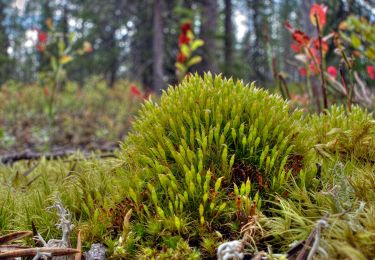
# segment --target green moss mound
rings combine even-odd
[[[214,255],[218,243],[226,239],[235,239],[239,237],[239,228],[249,215],[254,201],[260,209],[266,199],[273,199],[272,195],[281,194],[293,175],[297,178],[312,178],[310,170],[302,170],[309,167],[311,142],[304,129],[303,116],[302,111],[291,111],[289,104],[280,98],[254,86],[245,85],[241,82],[207,74],[202,78],[196,75],[186,79],[176,88],[170,87],[163,95],[159,105],[150,101],[144,104],[130,134],[122,146],[122,157],[130,173],[126,178],[130,181],[128,189],[129,196],[128,200],[133,212],[133,237],[127,239],[131,245],[125,246],[133,249],[138,245],[153,247],[175,248],[173,241],[181,237],[189,242],[190,246],[199,246],[206,257]]]
[[[343,106],[332,105],[326,114],[312,116],[309,122],[311,126],[312,134],[311,134],[314,138],[316,152],[323,157],[331,159],[337,156],[346,161],[349,160],[365,163],[370,162],[375,163],[375,121],[371,113],[369,113],[364,109],[358,106],[353,106],[352,111],[348,113]]]

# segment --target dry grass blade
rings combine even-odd
[[[21,257],[34,256],[39,253],[49,253],[53,256],[62,256],[76,254],[80,252],[79,250],[71,248],[47,248],[43,247],[43,248],[38,247],[36,248],[17,249],[15,250],[9,251],[2,253],[0,253],[0,259],[16,257]]]
[[[32,235],[32,232],[30,231],[18,231],[2,236],[0,236],[0,245],[9,243],[16,240]]]

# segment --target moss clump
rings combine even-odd
[[[315,139],[315,148],[316,152],[326,158],[333,158],[333,155],[338,155],[345,160],[353,160],[365,162],[375,162],[375,121],[372,115],[365,110],[358,106],[354,106],[351,112],[347,113],[343,106],[338,106],[332,105],[325,115],[315,115],[311,117],[310,123],[312,130],[312,135]]]
[[[144,104],[130,134],[122,146],[122,157],[130,173],[125,177],[130,181],[128,191],[135,217],[133,221],[144,226],[145,233],[137,239],[139,244],[155,247],[162,245],[162,237],[180,236],[189,242],[190,246],[199,246],[204,256],[212,256],[212,250],[205,250],[207,242],[203,237],[208,237],[216,244],[225,239],[238,239],[238,229],[247,218],[253,201],[261,208],[263,199],[270,199],[273,194],[282,193],[292,175],[296,176],[308,165],[310,144],[304,130],[302,111],[291,111],[289,104],[280,98],[254,86],[245,85],[240,81],[227,80],[207,74],[202,78],[196,75],[188,78],[175,88],[170,87],[163,95],[159,105],[150,101]],[[314,171],[303,171],[303,178],[312,178],[305,173]]]

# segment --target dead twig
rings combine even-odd
[[[0,162],[4,164],[12,164],[18,161],[27,160],[37,160],[43,157],[47,160],[55,160],[55,159],[68,157],[73,155],[78,151],[73,149],[64,149],[66,150],[61,150],[48,153],[43,153],[35,152],[28,150],[22,152],[0,157]],[[102,153],[95,156],[95,157],[106,158],[116,156],[112,153],[117,149],[117,146],[112,146],[108,147],[100,147],[94,150],[90,151],[80,151],[86,159],[93,157],[91,152],[97,151]]]
[[[34,256],[38,254],[39,253],[50,253],[52,257],[53,256],[60,256],[71,255],[79,253],[80,251],[76,249],[68,248],[57,248],[38,247],[34,248],[26,248],[13,250],[2,253],[0,253],[0,259],[8,258],[21,257]]]
[[[18,231],[6,235],[0,236],[0,245],[6,244],[14,241],[25,237],[33,235],[31,231]]]

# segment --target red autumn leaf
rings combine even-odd
[[[311,7],[310,12],[310,19],[312,24],[316,26],[316,21],[315,14],[317,18],[318,19],[320,31],[325,26],[326,22],[326,15],[328,7],[323,4],[318,4],[314,3]]]
[[[133,96],[137,97],[141,97],[142,95],[141,91],[139,90],[137,86],[133,85],[130,86],[130,91],[132,95]]]
[[[301,52],[301,45],[294,43],[292,44],[291,44],[290,48],[297,53]]]
[[[305,68],[299,68],[298,71],[301,76],[306,76],[307,74],[307,72]]]
[[[181,30],[183,34],[185,34],[190,30],[192,30],[192,27],[191,22],[186,22],[181,25]]]
[[[311,64],[310,62],[309,68],[312,75],[315,75],[319,73],[320,72],[319,68],[317,64],[314,63],[316,62],[312,62]]]
[[[314,48],[309,48],[307,54],[308,58],[312,61],[318,63],[320,62],[320,55],[318,50]]]
[[[308,45],[310,41],[310,38],[303,32],[299,30],[295,30],[293,34],[293,38],[298,44],[303,45]]]
[[[295,29],[288,21],[285,21],[284,25],[286,29],[292,33],[293,38],[299,45],[308,45],[310,41],[310,39],[305,33],[300,30]],[[302,46],[298,46],[300,47]]]
[[[375,80],[375,67],[373,66],[367,66],[367,72],[370,78],[370,79]]]
[[[180,51],[177,56],[177,61],[180,63],[184,63],[185,62],[187,57],[182,53]]]
[[[326,41],[322,40],[322,49],[323,55],[327,53],[329,49],[329,47]],[[320,44],[319,39],[315,39],[313,42],[315,48],[318,50],[320,49]]]
[[[337,74],[337,71],[335,67],[334,66],[330,66],[327,68],[327,72],[334,78],[336,78]]]
[[[190,38],[185,34],[181,34],[179,37],[178,45],[181,46],[183,44],[189,44],[190,42]]]
[[[296,29],[287,21],[284,22],[284,27],[289,31],[292,33],[294,33]]]

